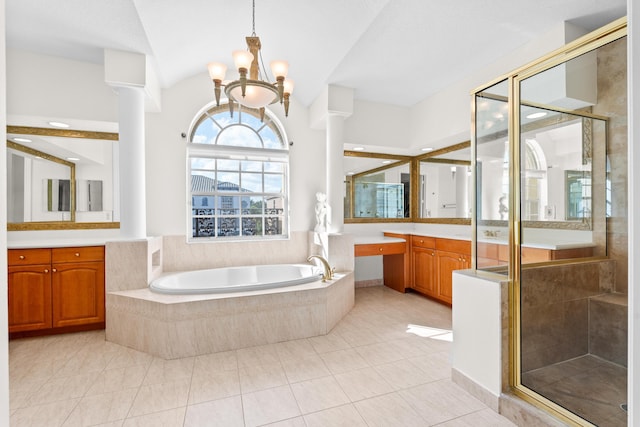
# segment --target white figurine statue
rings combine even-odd
[[[326,232],[328,229],[328,227],[331,223],[331,209],[326,200],[327,198],[326,194],[321,192],[317,192],[316,195],[317,202],[315,207],[316,223],[314,230],[316,232]]]

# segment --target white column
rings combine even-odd
[[[326,166],[327,170],[326,181],[327,200],[331,209],[331,223],[328,227],[328,233],[339,233],[343,231],[344,225],[344,172],[343,168],[344,138],[344,116],[330,113],[327,116],[326,128],[327,132],[326,157]]]
[[[119,152],[120,198],[120,229],[122,237],[135,239],[146,238],[146,210],[145,187],[145,128],[144,91],[140,88],[119,86],[117,89],[119,97],[118,103],[119,107],[119,142],[120,148]]]

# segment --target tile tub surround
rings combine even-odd
[[[125,291],[108,292],[106,299],[106,340],[166,359],[194,356],[328,334],[335,325],[354,307],[354,281],[352,272],[338,274],[336,280],[324,283],[320,282],[263,291],[259,293],[251,292],[211,295],[164,295],[151,292],[148,288]]]

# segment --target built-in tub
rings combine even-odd
[[[173,273],[164,275],[152,281],[149,286],[152,291],[167,294],[210,294],[235,292],[253,291],[293,286],[317,281],[322,279],[322,269],[309,264],[275,264],[273,265],[264,265],[220,268]]]

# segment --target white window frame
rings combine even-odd
[[[259,111],[234,105],[234,123],[225,126],[216,121],[215,115],[228,112],[228,104],[222,103],[216,107],[214,103],[209,104],[199,111],[192,122],[188,135],[186,162],[187,180],[187,234],[189,242],[202,242],[274,240],[289,239],[289,147],[284,129],[279,120],[266,109],[263,123],[255,128],[243,121],[243,115],[249,115],[259,119]],[[197,158],[209,160],[220,159],[242,160],[278,163],[282,164],[283,187],[281,193],[264,191],[260,192],[243,192],[241,188],[229,192],[219,188],[216,182],[218,170],[217,161],[214,167],[208,167],[205,172],[215,174],[211,189],[203,191],[194,191],[192,184],[192,160]],[[218,204],[223,198],[229,196],[241,198],[246,196],[261,197],[266,201],[268,197],[282,198],[282,215],[270,213],[265,202],[261,214],[246,212],[239,205],[235,214],[225,214]],[[262,147],[253,147],[226,145],[217,145],[220,135],[231,126],[245,126],[254,131],[261,143]],[[193,200],[197,196],[213,197],[215,205],[205,208],[213,210],[203,217],[213,219],[213,236],[194,236],[194,219],[199,218],[194,211]],[[213,143],[194,143],[193,140],[199,125],[210,119],[220,130]],[[220,221],[225,218],[237,218],[238,235],[220,236]],[[243,221],[247,218],[260,218],[262,234],[256,235],[243,235]],[[267,125],[279,140],[281,148],[264,148],[264,141],[259,132]],[[267,228],[268,218],[281,217],[281,229],[279,234],[271,235],[264,234]],[[251,174],[262,174],[263,184],[266,176],[281,173],[265,171],[263,163],[262,171],[252,171]]]

